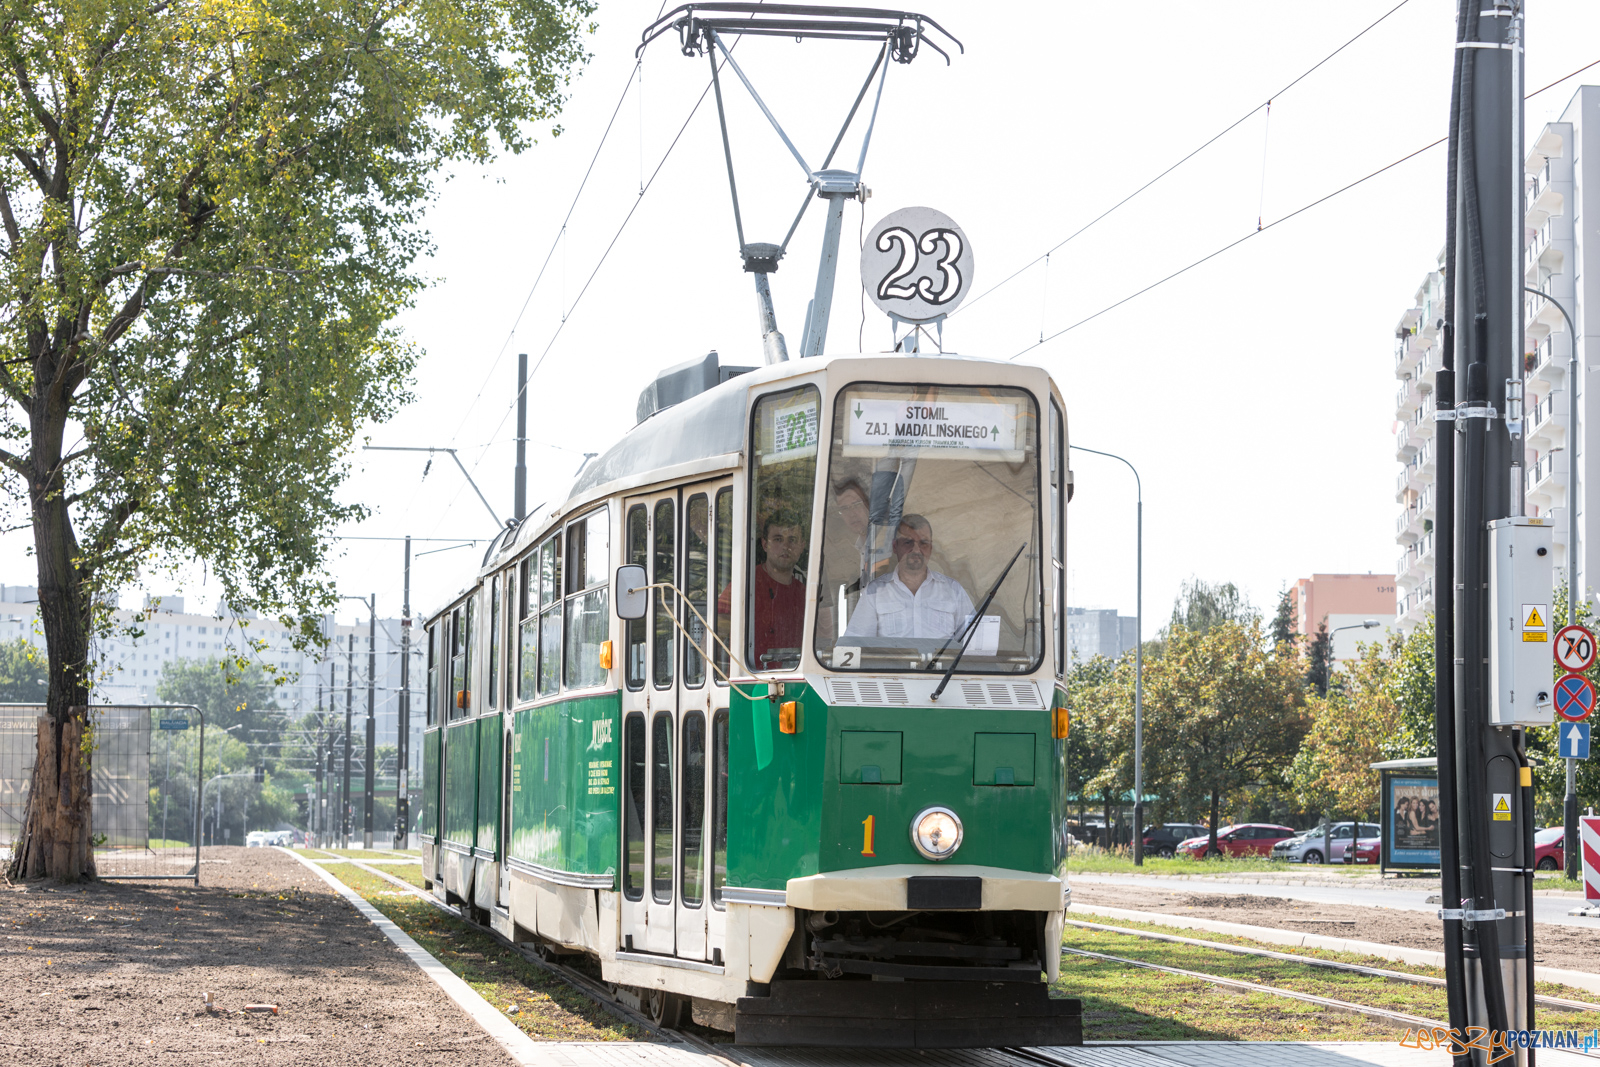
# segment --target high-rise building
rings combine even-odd
[[[1588,266],[1588,253],[1600,254],[1600,242],[1585,241],[1587,209],[1600,200],[1600,169],[1583,163],[1600,157],[1600,86],[1582,86],[1575,93],[1558,119],[1531,133],[1525,165],[1524,284],[1549,295],[1571,314],[1581,336],[1580,360],[1600,354],[1586,320],[1587,308],[1600,306],[1600,259]],[[1557,304],[1542,296],[1525,294],[1524,340],[1525,500],[1527,514],[1552,518],[1557,580],[1564,578],[1568,550],[1567,487],[1572,477],[1579,524],[1576,583],[1581,596],[1594,600],[1593,575],[1600,562],[1584,534],[1587,440],[1591,419],[1581,373],[1575,385],[1567,380],[1574,339]],[[1397,328],[1396,373],[1402,384],[1397,395],[1396,454],[1403,466],[1397,480],[1397,537],[1402,549],[1397,568],[1400,624],[1409,630],[1432,611],[1434,450],[1436,443],[1432,382],[1439,367],[1445,266],[1441,257],[1437,270],[1427,275]],[[1578,433],[1569,433],[1569,388],[1578,392]]]
[[[1136,617],[1121,616],[1113,609],[1088,609],[1069,606],[1067,620],[1070,663],[1083,663],[1097,656],[1114,659],[1123,652],[1133,648],[1138,639]]]
[[[1288,590],[1294,631],[1301,636],[1314,636],[1325,623],[1332,636],[1332,659],[1337,662],[1357,655],[1359,644],[1381,639],[1396,622],[1396,584],[1393,575],[1361,574],[1317,574],[1299,580]],[[1376,620],[1377,627],[1367,628],[1363,623]]]

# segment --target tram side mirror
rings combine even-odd
[[[648,576],[644,567],[639,565],[622,565],[616,570],[614,602],[618,618],[627,621],[645,618],[649,604]]]

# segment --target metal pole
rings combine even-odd
[[[827,195],[828,207],[816,286],[808,330],[802,350],[802,357],[821,356],[826,342],[838,262],[838,256],[843,207],[846,195],[842,193],[831,193]]]
[[[352,772],[353,692],[353,657],[354,635],[347,635],[347,672],[342,795],[340,807],[340,836],[342,848],[348,848],[350,835],[352,830],[351,819],[350,785]]]
[[[396,833],[395,848],[405,848],[409,844],[409,788],[408,781],[410,724],[409,654],[412,622],[409,595],[411,560],[411,541],[409,535],[406,539],[401,630],[401,662],[397,744]]]
[[[363,847],[368,850],[374,847],[374,799],[376,762],[375,749],[375,686],[376,664],[375,637],[375,605],[376,597],[373,593],[369,603],[369,650],[367,712],[365,734],[364,798]]]
[[[1569,419],[1566,434],[1569,470],[1565,490],[1567,517],[1567,565],[1568,625],[1576,625],[1578,620],[1576,581],[1578,542],[1578,527],[1575,504],[1575,482],[1577,469],[1573,445],[1577,438],[1579,405],[1577,392],[1578,358],[1578,337],[1572,317],[1561,303],[1535,287],[1524,287],[1526,292],[1542,296],[1560,311],[1568,326],[1570,344],[1567,376],[1568,406]],[[1563,836],[1565,875],[1576,881],[1581,875],[1581,859],[1578,840],[1578,801],[1575,789],[1576,761],[1570,757],[1566,761],[1566,783],[1563,811],[1564,832]]]
[[[514,518],[520,522],[526,515],[526,467],[527,411],[527,352],[518,354],[517,430],[516,447],[516,462],[514,480]],[[409,536],[407,540],[409,558]]]

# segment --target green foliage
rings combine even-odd
[[[1343,664],[1336,683],[1324,694],[1310,694],[1307,704],[1312,726],[1294,759],[1290,774],[1297,801],[1307,812],[1331,814],[1335,818],[1374,818],[1378,807],[1377,775],[1369,765],[1384,759],[1383,741],[1394,734],[1401,716],[1393,685],[1394,667],[1403,639],[1396,635],[1386,645],[1376,642],[1364,644],[1358,657]]]
[[[1333,660],[1331,636],[1325,616],[1319,623],[1318,628],[1307,648],[1305,684],[1307,688],[1315,690],[1318,695],[1326,696],[1330,682]]]
[[[1285,589],[1280,593],[1275,611],[1270,633],[1274,646],[1294,643],[1298,636],[1295,631],[1292,602],[1289,590]]]
[[[1430,615],[1396,646],[1392,638],[1389,647],[1390,660],[1389,692],[1399,712],[1394,731],[1382,739],[1383,759],[1421,758],[1436,755],[1435,712],[1435,677],[1434,618]]]
[[[0,702],[44,704],[47,688],[45,655],[26,638],[19,638],[11,642],[0,644]]]
[[[259,664],[250,664],[240,672],[231,660],[212,658],[204,660],[177,660],[167,663],[158,682],[157,695],[159,700],[178,704],[192,704],[202,709],[209,732],[217,733],[236,727],[235,732],[248,741],[254,732],[266,731],[274,741],[282,727],[283,719],[272,696],[272,682]]]
[[[143,567],[205,563],[231,604],[298,623],[307,645],[332,594],[320,567],[334,526],[364,512],[337,496],[348,467],[341,458],[360,427],[384,420],[402,404],[416,353],[390,323],[425,282],[412,265],[430,246],[417,225],[443,165],[487,160],[496,144],[518,152],[533,142],[529,124],[556,116],[571,68],[582,61],[589,0],[428,0],[393,9],[333,0],[41,0],[10,6],[0,31],[5,77],[0,102],[0,370],[0,458],[12,503],[33,513],[45,635],[75,661],[63,664],[63,700],[84,687],[93,590],[116,589]]]
[[[1203,633],[1223,623],[1248,625],[1252,622],[1259,623],[1260,615],[1233,583],[1209,583],[1197,578],[1184,583],[1176,599],[1169,629],[1185,628],[1196,633]]]

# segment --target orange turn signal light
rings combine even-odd
[[[1052,717],[1052,736],[1056,739],[1064,739],[1068,737],[1070,725],[1070,712],[1064,705],[1053,708]]]
[[[613,644],[611,640],[606,640],[601,643],[599,651],[599,666],[605,670],[611,670],[613,663]]]
[[[470,691],[464,689],[456,692],[456,708],[465,710],[470,708]]]
[[[799,730],[799,703],[795,701],[788,701],[781,704],[779,710],[779,724],[780,732],[787,734],[796,734]]]

